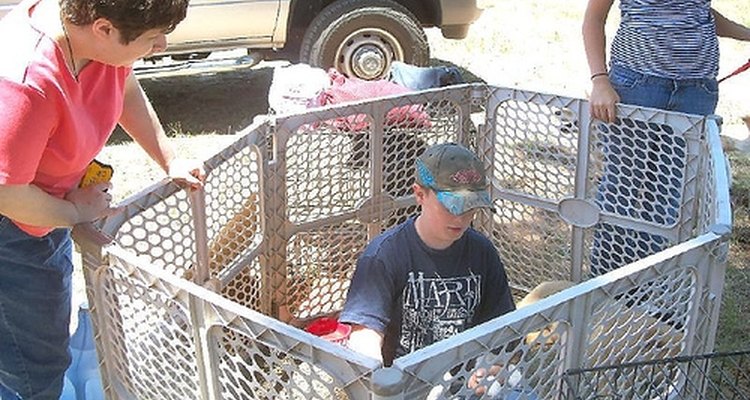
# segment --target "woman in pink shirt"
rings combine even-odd
[[[64,373],[70,361],[67,351],[69,331],[72,261],[71,226],[94,220],[113,212],[108,183],[78,188],[87,166],[104,145],[118,122],[168,175],[198,186],[204,178],[202,169],[176,158],[153,109],[133,74],[131,65],[138,59],[163,49],[166,45],[165,37],[185,16],[188,0],[60,0],[26,0],[0,21],[0,92],[0,399],[57,399],[61,393]]]

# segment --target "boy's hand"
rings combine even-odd
[[[97,219],[111,215],[118,211],[118,209],[110,207],[112,196],[109,192],[112,186],[110,182],[106,182],[96,184],[83,188],[75,188],[64,197],[74,205],[77,212],[77,218],[73,221],[73,225],[80,223],[93,221]]]
[[[487,393],[489,386],[493,384],[497,374],[502,370],[502,365],[495,364],[490,367],[489,372],[484,368],[479,368],[472,373],[467,384],[468,388],[473,389],[475,394],[480,397]]]

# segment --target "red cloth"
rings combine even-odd
[[[369,81],[356,78],[349,78],[334,69],[329,69],[328,74],[331,80],[331,86],[323,91],[311,102],[311,106],[321,106],[351,102],[380,97],[410,93],[410,89],[387,80],[379,80]],[[420,105],[409,105],[392,108],[386,115],[386,125],[392,126],[406,124],[412,127],[430,127],[429,117]],[[369,128],[369,121],[365,115],[360,114],[336,119],[333,124],[338,129],[349,131],[361,131]]]

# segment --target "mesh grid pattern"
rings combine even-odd
[[[178,191],[151,207],[141,211],[127,220],[119,229],[115,239],[120,246],[131,251],[138,256],[147,257],[150,262],[164,268],[177,276],[183,276],[193,263],[195,255],[194,229],[190,207],[186,193],[182,191]]]
[[[209,245],[210,267],[211,274],[215,276],[232,263],[246,258],[249,252],[257,247],[262,239],[261,221],[262,213],[260,198],[260,155],[251,147],[246,147],[222,162],[218,167],[212,170],[205,184],[206,200],[206,212],[208,235],[212,239]]]
[[[235,277],[222,287],[221,292],[225,297],[251,309],[258,311],[262,310],[261,305],[262,298],[261,293],[263,287],[262,282],[262,278],[260,264],[256,258],[251,265],[242,269]]]
[[[619,264],[662,249],[665,242],[682,246],[672,257],[655,263],[631,265],[631,275],[603,275],[586,285],[578,285],[532,313],[506,315],[395,361],[394,367],[404,374],[399,391],[409,398],[461,398],[473,394],[467,386],[477,368],[494,370],[485,387],[513,398],[554,398],[561,388],[562,371],[569,365],[591,366],[672,356],[706,348],[712,343],[720,273],[724,244],[716,237],[686,242],[716,225],[724,193],[710,181],[723,172],[704,143],[703,119],[623,106],[617,123],[604,126],[582,122],[576,112],[588,106],[585,101],[516,90],[470,86],[409,95],[275,118],[261,123],[207,163],[210,175],[205,187],[205,210],[193,213],[187,193],[166,183],[130,203],[125,213],[98,227],[115,237],[115,243],[149,265],[129,265],[113,253],[89,292],[96,293],[93,311],[102,335],[108,381],[138,398],[196,398],[212,390],[200,387],[204,375],[223,398],[348,398],[366,398],[376,388],[369,382],[378,365],[357,358],[340,346],[323,343],[296,328],[310,318],[340,311],[358,255],[374,235],[416,213],[411,191],[414,158],[428,145],[448,141],[463,142],[481,155],[492,173],[492,196],[498,213],[478,212],[474,224],[497,244],[517,298],[543,280],[569,279],[589,263],[591,253]],[[179,278],[191,276],[198,254],[208,254],[210,276],[219,280],[219,296]],[[664,243],[628,236],[637,229],[666,238]],[[596,212],[599,225],[588,225],[575,212]],[[95,254],[86,254],[87,268],[99,268]],[[469,109],[489,114],[474,116],[476,127],[468,119]],[[197,231],[205,217],[207,241]],[[674,382],[673,375],[664,373],[660,382]],[[639,168],[643,182],[634,182]]]
[[[695,277],[690,268],[685,267],[684,270],[675,270],[661,275],[650,281],[643,281],[634,288],[624,292],[615,293],[610,299],[594,310],[587,347],[587,365],[611,365],[647,359],[658,359],[676,356],[681,353],[685,346],[689,310],[697,304],[697,295],[694,291]]]
[[[329,226],[312,231],[301,232],[293,236],[287,245],[287,283],[285,287],[289,310],[297,319],[304,319],[323,314],[329,314],[341,310],[354,268],[355,261],[367,242],[366,226],[350,222]]]
[[[191,333],[187,307],[175,298],[171,288],[164,284],[154,287],[150,284],[151,277],[141,274],[138,270],[128,273],[128,264],[113,256],[113,264],[104,275],[102,284],[105,294],[105,309],[118,312],[105,314],[109,344],[108,352],[109,368],[121,379],[121,383],[137,398],[174,399],[198,398],[199,386],[194,341]]]
[[[715,164],[712,158],[707,157],[702,168],[707,184],[700,194],[701,195],[700,208],[698,215],[699,221],[697,228],[698,232],[703,232],[707,231],[715,220],[714,211],[716,207],[716,201],[715,194],[717,190],[715,183],[716,178],[714,175]],[[708,145],[702,150],[708,152],[709,150]]]
[[[493,168],[493,176],[499,180],[499,185],[506,189],[546,198],[558,199],[573,195],[573,187],[575,175],[578,131],[577,122],[571,110],[543,104],[510,100],[501,104],[496,111],[496,134],[494,144],[495,158]]]
[[[205,184],[206,221],[208,238],[209,274],[213,277],[222,277],[231,269],[240,268],[221,288],[222,295],[254,310],[259,310],[261,306],[262,275],[258,259],[249,257],[253,251],[257,251],[263,239],[263,210],[260,193],[262,157],[257,146],[234,146],[229,151],[216,157],[222,161],[212,169]],[[249,261],[249,265],[236,264]]]
[[[501,254],[506,271],[515,286],[529,290],[544,280],[569,280],[571,260],[570,229],[555,213],[542,209],[510,201],[496,200],[495,205],[496,212],[493,216],[493,231],[490,236]]]
[[[565,378],[566,385],[565,398],[574,399],[613,398],[643,399],[666,398],[679,400],[686,399],[744,399],[750,391],[750,375],[746,366],[750,360],[750,351],[739,351],[730,353],[716,353],[692,356],[674,357],[646,362],[571,371]],[[664,377],[671,378],[667,382]]]
[[[369,131],[361,131],[349,134],[345,132],[327,130],[333,124],[327,121],[318,126],[305,125],[293,136],[289,140],[286,146],[286,178],[288,217],[292,223],[301,224],[344,212],[353,212],[356,203],[371,194],[367,185],[367,170],[360,168],[353,168],[349,165],[361,162],[355,158],[361,154],[356,148],[369,141]]]
[[[667,123],[657,114],[638,109],[626,108],[625,113],[610,124],[599,122],[593,123],[589,134],[590,146],[588,157],[588,196],[594,200],[603,215],[611,215],[615,220],[635,221],[645,227],[641,229],[621,227],[620,223],[601,222],[589,233],[590,255],[588,269],[592,275],[602,274],[657,252],[692,235],[695,216],[692,208],[696,198],[696,182],[700,177],[702,160],[695,155],[701,151],[696,148],[700,130],[700,119],[690,116],[675,117],[674,121]],[[649,226],[663,228],[664,234],[646,231]]]
[[[560,389],[560,381],[550,378],[558,375],[564,363],[561,355],[565,345],[567,328],[565,323],[555,320],[538,331],[531,332],[524,337],[517,337],[501,348],[489,350],[484,356],[462,362],[453,366],[443,375],[441,384],[433,387],[428,398],[484,398],[543,399],[552,398]],[[477,389],[484,392],[484,397],[477,396]],[[477,371],[485,371],[483,375],[476,375]]]
[[[213,329],[213,342],[220,351],[217,373],[224,399],[263,399],[267,398],[304,400],[309,399],[349,399],[344,392],[337,389],[332,376],[316,366],[244,336],[241,332],[225,328]]]
[[[687,156],[688,152],[686,139],[677,132],[670,125],[630,118],[620,118],[612,124],[597,123],[593,131],[595,148],[589,155],[603,159],[603,170],[596,197],[597,201],[603,212],[610,213],[664,226],[673,226],[679,219],[686,176]]]

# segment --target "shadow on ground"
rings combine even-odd
[[[139,80],[144,90],[148,95],[168,134],[193,135],[210,133],[219,134],[232,134],[251,124],[254,117],[268,111],[268,92],[273,74],[273,67],[251,68],[243,68],[193,72],[188,71],[157,74],[139,75]],[[132,140],[118,127],[107,144],[116,144]]]

